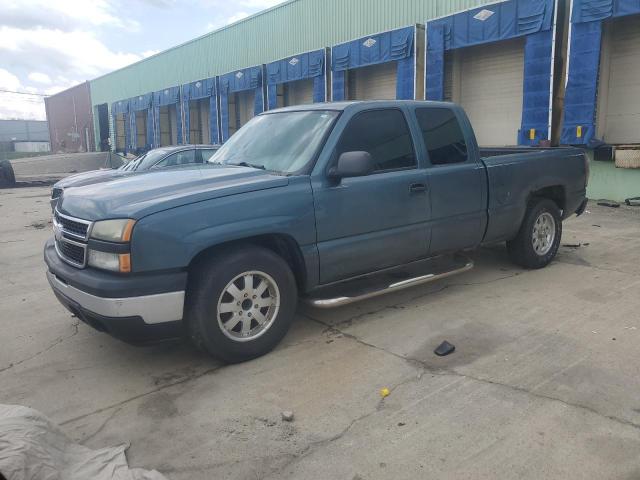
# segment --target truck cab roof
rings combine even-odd
[[[396,107],[402,105],[428,107],[460,108],[456,104],[449,102],[418,100],[370,100],[362,101],[356,100],[354,101],[349,101],[329,102],[290,106],[271,110],[261,114],[263,115],[282,112],[295,111],[307,111],[324,110],[343,111],[355,108],[359,110],[370,108],[383,108]]]

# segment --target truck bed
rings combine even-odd
[[[504,147],[500,148],[480,148],[481,161],[486,167],[488,186],[488,226],[483,243],[492,243],[508,239],[517,233],[532,192],[543,191],[555,197],[561,206],[565,218],[574,213],[579,207],[585,196],[586,180],[585,154],[581,149],[568,147],[543,148],[533,147]]]

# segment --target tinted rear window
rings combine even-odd
[[[432,165],[439,165],[459,163],[465,162],[468,158],[466,141],[465,140],[462,129],[455,114],[452,110],[444,108],[423,108],[416,110],[416,115],[429,156],[430,161]]]

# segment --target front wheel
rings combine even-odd
[[[230,363],[245,361],[263,355],[273,349],[285,335],[293,321],[297,300],[297,289],[294,276],[286,262],[272,251],[259,247],[248,246],[229,250],[211,258],[196,269],[187,298],[186,319],[190,337],[195,344],[215,357]]]
[[[555,257],[560,246],[562,231],[562,220],[561,213],[556,203],[548,199],[536,199],[530,203],[518,234],[513,240],[507,242],[507,247],[511,260],[524,268],[537,269],[547,266]]]

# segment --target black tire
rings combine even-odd
[[[282,339],[289,329],[293,321],[297,304],[297,287],[295,278],[288,264],[279,256],[270,250],[257,246],[248,245],[225,250],[205,260],[191,273],[185,308],[185,317],[188,335],[195,345],[215,357],[227,363],[236,363],[246,361],[264,355],[273,349]],[[222,299],[223,292],[232,280],[245,272],[264,272],[276,283],[280,298],[279,307],[269,327],[258,337],[253,340],[245,341],[229,338],[230,332],[224,333],[218,318],[218,301]]]
[[[513,262],[518,265],[528,269],[538,269],[543,268],[549,264],[555,257],[558,251],[560,245],[562,233],[562,218],[560,210],[555,202],[551,200],[542,198],[537,198],[530,202],[518,234],[513,240],[507,242],[507,249],[510,257]],[[553,217],[555,225],[554,237],[549,250],[541,254],[537,252],[533,244],[533,233],[536,222],[544,213],[549,214]]]
[[[11,164],[8,160],[0,161],[0,188],[7,188],[14,187],[16,182],[15,181],[15,177],[13,169]]]

